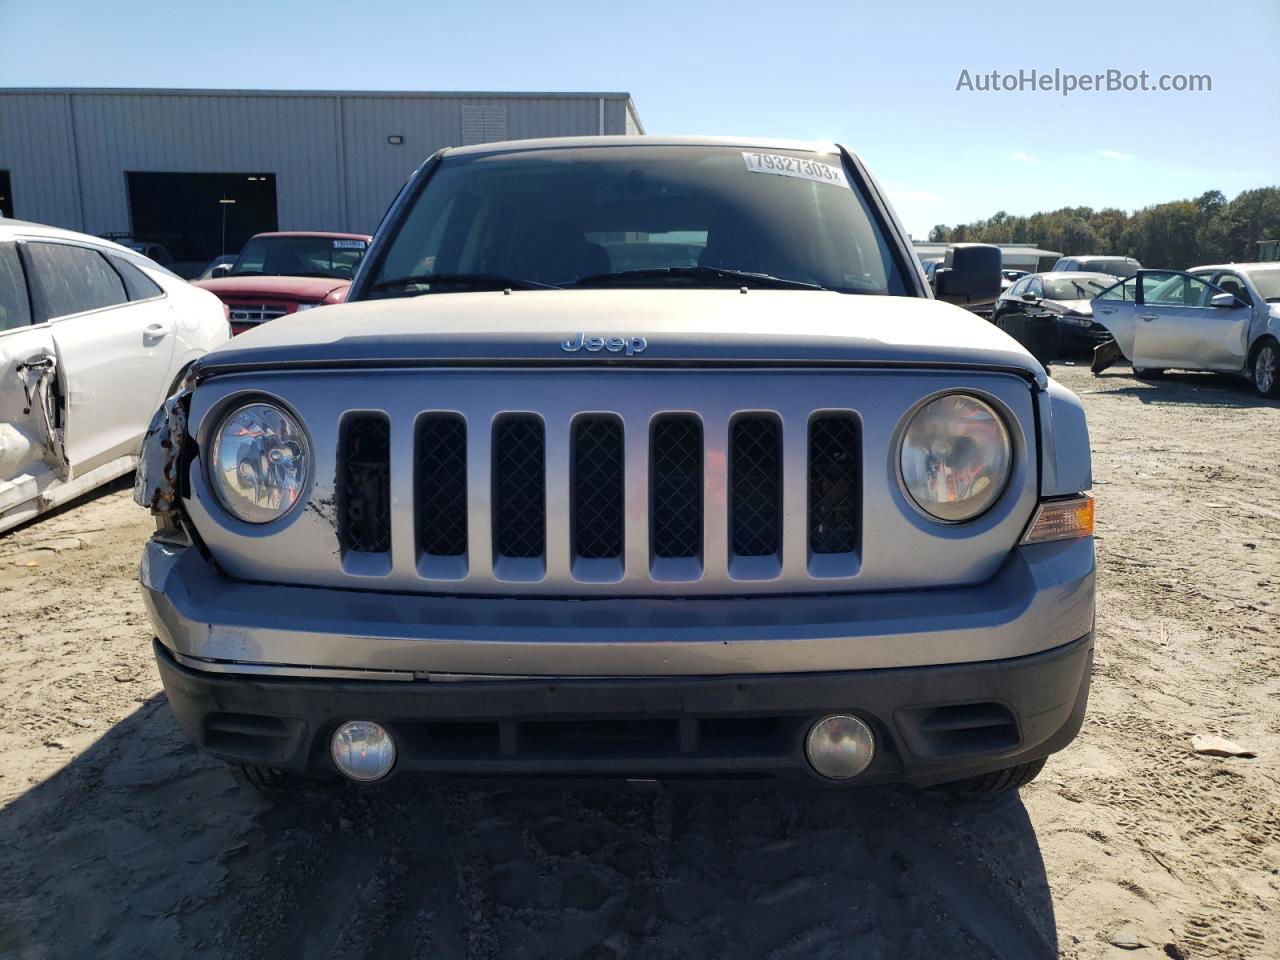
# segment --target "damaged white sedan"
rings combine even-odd
[[[118,244],[55,228],[0,218],[0,533],[134,469],[140,444],[151,418],[195,358],[229,339],[229,323],[218,298],[187,283],[152,261]]]

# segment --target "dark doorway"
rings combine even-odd
[[[239,173],[163,173],[127,172],[133,236],[137,239],[164,243],[175,260],[174,269],[183,276],[198,273],[212,259],[224,253],[235,255],[248,238],[254,234],[278,229],[275,174]]]
[[[10,173],[6,170],[0,170],[0,217],[12,218],[14,216],[12,198]]]

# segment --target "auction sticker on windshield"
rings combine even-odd
[[[752,172],[794,177],[850,188],[843,169],[839,166],[815,160],[781,155],[743,152],[743,157],[748,171]]]

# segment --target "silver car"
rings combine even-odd
[[[139,577],[156,632],[155,654],[172,709],[189,737],[255,787],[281,790],[307,777],[375,781],[393,776],[792,779],[823,786],[902,781],[979,793],[1018,788],[1079,731],[1092,670],[1095,575],[1089,441],[1081,404],[1012,339],[974,314],[935,299],[885,196],[854,154],[839,146],[751,140],[591,137],[445,149],[418,169],[388,214],[354,280],[350,303],[257,328],[209,355],[154,423],[135,494],[159,519]]]
[[[1110,330],[1120,351],[1140,378],[1156,377],[1170,368],[1227,372],[1241,375],[1252,381],[1257,392],[1264,397],[1280,397],[1280,377],[1276,376],[1280,359],[1280,263],[1246,263],[1195,267],[1188,271],[1145,270],[1099,294],[1092,302],[1094,320]],[[1095,372],[1105,366],[1095,363]]]

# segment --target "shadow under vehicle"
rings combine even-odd
[[[477,956],[585,957],[647,956],[657,942],[666,955],[764,957],[781,950],[811,958],[989,957],[1004,960],[1051,960],[1059,955],[1055,908],[1036,831],[1017,794],[961,806],[941,795],[884,787],[814,794],[767,788],[640,790],[576,786],[430,786],[401,780],[375,792],[336,785],[309,790],[288,803],[272,803],[236,788],[225,767],[187,744],[159,694],[129,712],[54,774],[7,802],[0,815],[0,953],[15,958],[122,960],[178,956],[196,960],[291,960],[304,957],[430,957],[453,960]]]

